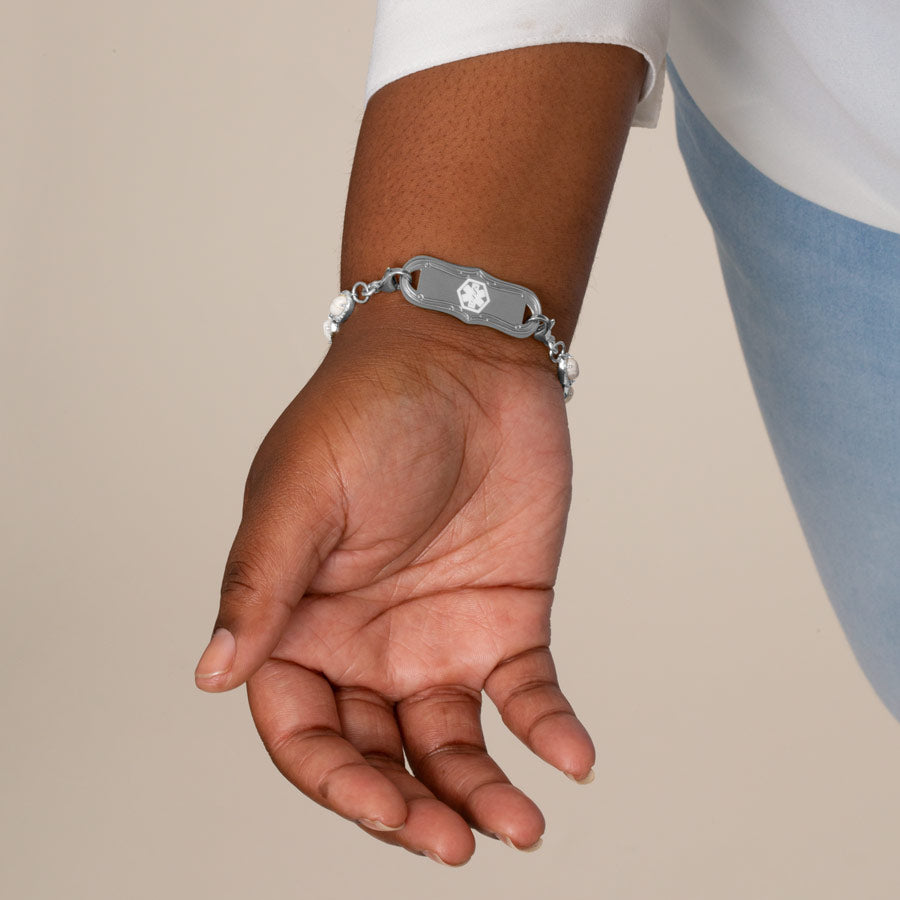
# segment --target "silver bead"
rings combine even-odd
[[[351,313],[353,304],[353,300],[342,292],[332,300],[329,309],[329,317],[337,323],[344,321]]]
[[[338,324],[328,317],[323,324],[323,329],[326,339],[331,343],[333,334],[339,330]]]

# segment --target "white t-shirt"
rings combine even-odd
[[[900,33],[900,0],[378,0],[365,100],[386,83],[420,69],[489,52],[531,45],[572,41],[622,44],[640,51],[650,63],[633,124],[653,128],[659,118],[667,50],[697,105],[736,150],[776,183],[820,205],[880,228],[900,232],[900,77],[896,71]]]

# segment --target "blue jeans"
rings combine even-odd
[[[669,59],[669,75],[675,98],[678,142],[697,196],[712,226],[724,280],[752,384],[777,460],[825,589],[860,666],[885,705],[900,720],[900,234],[872,227],[814,204],[781,187],[745,160],[714,128],[692,100]]]

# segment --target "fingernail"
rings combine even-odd
[[[432,851],[424,851],[424,855],[428,858],[437,863],[445,866],[449,865],[436,853]]]
[[[378,831],[387,832],[399,831],[405,826],[402,824],[398,826],[389,826],[379,820],[360,818],[355,821],[367,828]]]
[[[509,836],[499,834],[495,834],[494,836],[513,849],[523,852],[533,852],[539,849],[543,842],[541,837],[536,842],[530,846],[526,847],[520,847],[513,843]]]
[[[227,673],[233,664],[236,646],[235,639],[231,632],[223,627],[215,630],[209,643],[198,662],[195,672],[195,678],[208,680]]]
[[[579,784],[585,785],[591,783],[596,776],[592,767],[584,777],[580,778],[575,777],[572,773],[565,773],[569,779]]]

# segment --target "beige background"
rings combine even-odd
[[[342,207],[363,102],[374,2],[18,2],[0,12],[0,287],[2,291],[3,569],[0,895],[11,898],[360,897],[519,898],[897,898],[900,730],[858,671],[814,571],[769,448],[741,359],[708,232],[676,151],[670,93],[657,131],[632,131],[574,347],[584,373],[570,411],[576,457],[576,494],[554,616],[554,645],[562,681],[598,745],[597,781],[576,786],[524,750],[486,707],[488,742],[508,772],[541,806],[549,823],[543,849],[529,856],[484,839],[467,867],[452,871],[382,845],[299,795],[272,766],[252,726],[243,689],[212,697],[195,689],[191,673],[212,625],[224,558],[237,524],[244,476],[260,439],[324,354],[320,323],[337,283]]]

